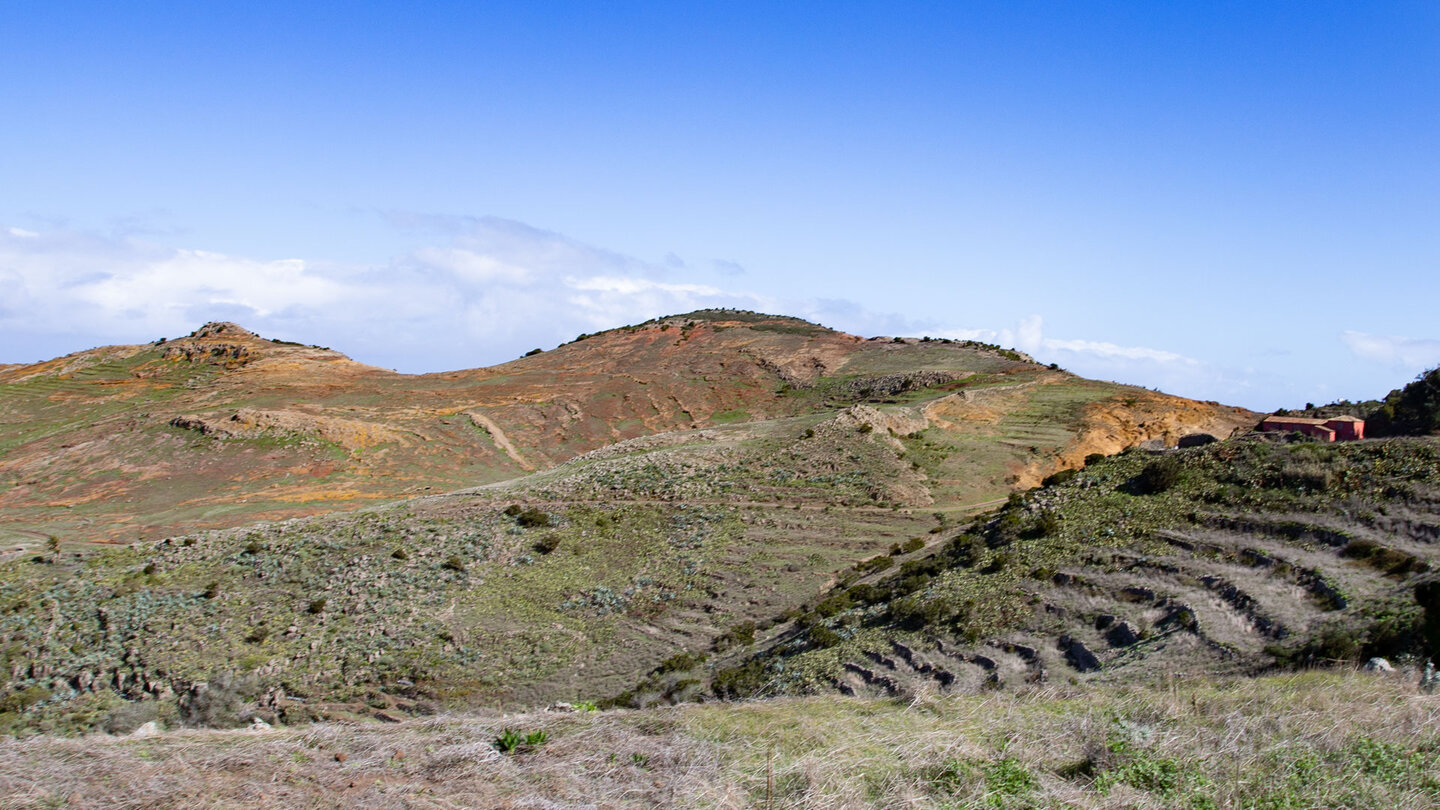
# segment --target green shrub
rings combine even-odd
[[[705,661],[706,657],[703,653],[682,652],[671,656],[663,661],[651,672],[655,675],[662,675],[674,672],[682,672],[690,670],[700,665]]]
[[[551,520],[548,514],[536,508],[530,508],[520,513],[516,519],[518,525],[524,528],[546,527],[551,525]]]
[[[882,571],[894,566],[895,562],[890,556],[877,556],[854,564],[854,570],[863,574],[872,573]]]
[[[972,534],[965,534],[957,537],[950,541],[946,548],[945,554],[960,567],[967,568],[976,566],[984,559],[987,552],[987,545],[982,537]]]
[[[318,615],[324,611],[328,603],[327,598],[318,598],[309,602],[307,608],[307,612],[312,615]]]
[[[816,606],[815,610],[820,616],[828,618],[852,606],[852,600],[847,592],[840,592],[824,599]]]
[[[762,690],[768,681],[764,664],[759,659],[752,659],[738,667],[717,670],[712,679],[712,691],[719,697],[726,699],[737,699],[754,696]]]
[[[716,639],[714,646],[717,651],[724,650],[737,645],[748,645],[754,643],[757,627],[753,621],[745,621],[731,626],[720,636]]]
[[[1173,487],[1179,480],[1184,470],[1179,459],[1171,456],[1148,462],[1133,482],[1133,488],[1136,494],[1151,495],[1163,493]]]
[[[465,573],[466,567],[464,560],[458,555],[450,555],[442,564],[442,569],[450,570],[459,573]]]
[[[1076,470],[1070,469],[1063,469],[1052,474],[1046,477],[1042,480],[1042,486],[1047,487],[1058,486],[1065,483],[1074,478],[1076,474]]]
[[[826,626],[821,625],[812,628],[809,632],[809,640],[812,647],[818,649],[824,649],[838,645],[843,640],[840,635]]]
[[[543,555],[547,555],[555,550],[559,546],[561,538],[556,534],[552,534],[544,536],[534,544],[533,548],[539,553]]]
[[[887,594],[885,590],[874,585],[870,584],[859,584],[850,588],[847,592],[853,602],[863,604],[872,604],[880,601],[885,598]]]
[[[922,596],[912,595],[893,600],[889,605],[890,615],[902,627],[909,630],[918,630],[948,622],[957,618],[961,613],[949,599],[938,597],[926,598]]]
[[[34,685],[22,690],[5,696],[0,702],[0,712],[20,712],[35,704],[47,699],[51,696],[51,691],[42,686]]]
[[[1032,533],[1033,537],[1050,537],[1059,533],[1061,526],[1061,519],[1058,513],[1052,510],[1044,510],[1037,518]]]

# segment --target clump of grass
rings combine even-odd
[[[498,735],[493,742],[494,748],[504,754],[520,754],[532,752],[544,745],[548,740],[548,733],[542,729],[534,730],[523,734],[516,730],[507,728]]]

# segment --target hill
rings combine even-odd
[[[1075,463],[1077,431],[1104,451],[1193,428],[1227,430],[1253,415],[1052,372],[1013,352],[973,343],[858,338],[792,318],[714,309],[612,330],[492,368],[409,376],[357,363],[334,351],[264,339],[234,324],[210,324],[183,338],[86,351],[42,363],[0,369],[0,541],[13,551],[40,547],[51,535],[65,542],[114,543],[352,509],[402,497],[515,478],[615,442],[665,432],[785,417],[827,414],[857,403],[929,402],[924,424],[948,428],[932,472],[949,480],[939,498],[968,503],[1038,479],[1056,465]]]
[[[909,339],[862,340],[799,322],[733,312],[656,322],[600,335],[473,376],[454,396],[505,435],[515,455],[547,466],[518,478],[356,510],[183,534],[99,553],[68,543],[27,552],[0,569],[0,676],[8,672],[5,722],[13,729],[121,727],[146,717],[209,723],[216,694],[245,699],[280,720],[421,712],[449,706],[540,704],[558,699],[679,700],[703,690],[707,675],[680,677],[711,656],[743,648],[862,564],[875,571],[895,547],[904,562],[933,552],[972,514],[1058,469],[1144,441],[1163,443],[1200,430],[1225,435],[1256,418],[1248,412],[1075,377],[993,347]],[[312,452],[311,437],[286,446],[267,431],[303,431],[248,417],[219,419],[244,391],[250,411],[295,412],[298,394],[396,433],[444,422],[430,411],[392,404],[424,381],[362,367],[323,349],[278,346],[224,326],[166,348],[137,367],[207,380],[157,389],[166,404],[131,441],[179,431],[195,459],[264,459],[255,443],[271,442],[269,453]],[[397,484],[378,472],[404,460],[445,458],[443,441],[362,445],[336,474],[384,490]],[[639,435],[552,463],[563,440],[582,450],[619,413],[645,413],[635,433],[677,420],[700,428]],[[225,491],[278,501],[314,480],[267,480],[263,463],[253,479],[208,483],[222,505]],[[473,403],[480,389],[508,392],[482,412]],[[17,385],[58,379],[58,369],[40,369]],[[122,512],[135,505],[95,501],[86,508]],[[168,497],[157,483],[114,482]],[[573,417],[520,420],[548,408]],[[200,428],[170,424],[182,409]]]

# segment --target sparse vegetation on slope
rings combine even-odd
[[[935,555],[906,562],[880,582],[840,586],[758,656],[716,672],[715,690],[726,696],[835,689],[858,694],[902,694],[924,685],[962,691],[1058,679],[1146,679],[1167,672],[1254,672],[1273,667],[1383,656],[1407,662],[1440,651],[1427,643],[1425,628],[1440,617],[1430,582],[1440,557],[1440,445],[1431,440],[1399,439],[1343,445],[1229,442],[1157,456],[1137,451],[1102,461],[1023,496],[1015,495],[1003,509],[949,538]]]

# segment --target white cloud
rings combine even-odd
[[[1169,351],[1145,347],[1125,346],[1113,343],[1080,339],[1059,339],[1044,337],[1043,318],[1036,313],[1022,318],[1014,329],[999,329],[951,328],[938,332],[937,336],[960,340],[971,340],[994,343],[1020,350],[1038,357],[1058,354],[1090,356],[1110,360],[1137,361],[1168,365],[1198,365],[1200,361]]]
[[[493,256],[479,254],[471,250],[449,247],[425,247],[415,251],[412,256],[418,263],[450,272],[466,280],[479,283],[495,281],[517,283],[527,281],[533,272],[530,268],[500,260]]]
[[[936,332],[937,336],[960,340],[972,340],[1016,348],[1031,355],[1041,362],[1053,362],[1082,376],[1142,385],[1181,395],[1208,399],[1252,396],[1251,381],[1258,374],[1253,370],[1246,372],[1225,369],[1172,351],[1142,346],[1126,346],[1110,342],[1069,338],[1045,337],[1042,316],[1030,314],[1012,328],[950,328]]]
[[[1165,364],[1196,364],[1200,361],[1173,352],[1143,347],[1128,347],[1106,342],[1079,340],[1068,340],[1048,339],[1043,341],[1043,348],[1052,351],[1095,355],[1101,357],[1129,360],[1141,360]]]
[[[392,217],[392,222],[425,234],[429,239],[408,253],[371,265],[335,265],[309,258],[262,259],[168,246],[133,237],[58,230],[36,233],[0,226],[0,363],[36,360],[103,343],[134,342],[184,334],[208,320],[234,320],[264,335],[332,346],[363,361],[413,372],[476,367],[510,359],[531,348],[552,346],[576,335],[701,308],[726,306],[795,315],[858,334],[929,335],[1009,345],[1088,377],[1135,382],[1193,396],[1222,397],[1243,387],[1247,378],[1169,351],[1083,339],[1046,337],[1041,316],[1028,316],[1009,329],[959,328],[927,331],[905,316],[875,312],[845,299],[782,300],[693,281],[694,275],[710,271],[667,259],[652,264],[516,222],[492,218]]]
[[[17,229],[0,229],[0,346],[32,345],[36,334],[52,334],[57,354],[81,346],[112,342],[131,342],[186,333],[207,320],[234,320],[265,335],[332,345],[366,361],[410,371],[471,367],[502,361],[525,349],[556,344],[577,334],[709,306],[759,307],[755,296],[670,277],[679,271],[589,246],[563,236],[506,220],[449,218],[426,222],[441,240],[375,266],[339,266],[303,259],[262,260],[81,232],[16,233]],[[0,362],[42,359],[6,356]]]
[[[1430,368],[1440,363],[1440,340],[1373,335],[1357,331],[1346,331],[1341,333],[1340,338],[1353,354],[1362,359],[1378,362],[1397,367],[1412,368]]]

